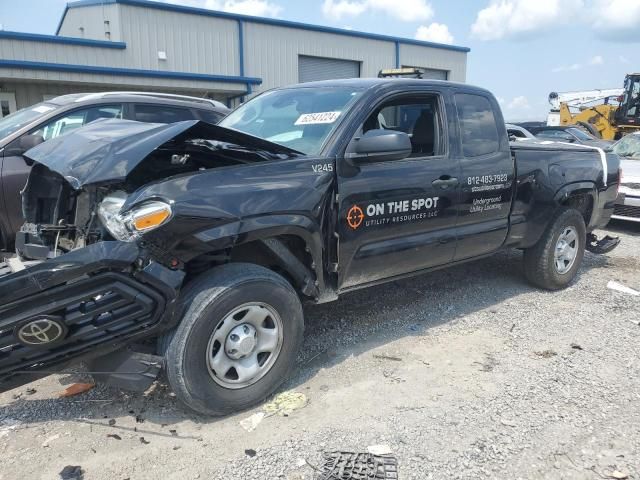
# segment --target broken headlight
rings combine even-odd
[[[115,239],[122,241],[133,241],[141,234],[154,229],[166,223],[170,218],[172,213],[170,205],[164,202],[158,201],[151,201],[137,206],[126,212],[122,213],[121,210],[126,200],[127,196],[125,192],[119,191],[106,196],[100,204],[98,208],[98,215],[103,225]]]

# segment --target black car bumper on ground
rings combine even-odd
[[[48,374],[72,361],[97,357],[118,349],[134,340],[154,335],[172,325],[175,303],[183,278],[183,272],[171,270],[157,263],[145,259],[145,254],[135,243],[115,242],[100,242],[13,273],[7,273],[6,269],[0,277],[0,392]]]

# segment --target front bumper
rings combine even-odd
[[[632,192],[624,192],[620,193],[616,202],[612,218],[615,219],[636,222],[640,222],[640,192],[634,191]]]
[[[134,243],[114,242],[100,242],[56,258],[39,263],[16,273],[3,272],[0,276],[0,392],[49,374],[72,361],[93,358],[118,349],[137,339],[152,336],[173,325],[175,302],[185,274],[181,271],[175,271],[149,260],[143,250]]]

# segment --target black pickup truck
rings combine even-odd
[[[0,267],[0,384],[4,390],[60,369],[71,361],[86,360],[101,378],[143,388],[164,368],[172,389],[186,405],[203,414],[218,415],[249,407],[271,395],[291,371],[303,338],[303,302],[328,302],[349,291],[484,257],[504,248],[522,249],[526,276],[535,286],[555,290],[569,285],[579,269],[586,248],[601,254],[617,246],[617,239],[598,240],[592,232],[607,223],[614,209],[620,176],[618,156],[601,150],[550,143],[521,142],[510,146],[502,115],[495,98],[486,90],[462,84],[411,79],[360,79],[311,83],[269,91],[244,104],[216,126],[195,120],[163,125],[117,120],[99,121],[31,149],[26,154],[35,164],[23,193],[24,224],[16,239],[17,254]]]

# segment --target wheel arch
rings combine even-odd
[[[598,202],[598,195],[595,183],[591,182],[579,182],[566,185],[559,190],[554,197],[557,208],[567,207],[576,209],[581,213],[588,230],[594,217],[594,209]]]

